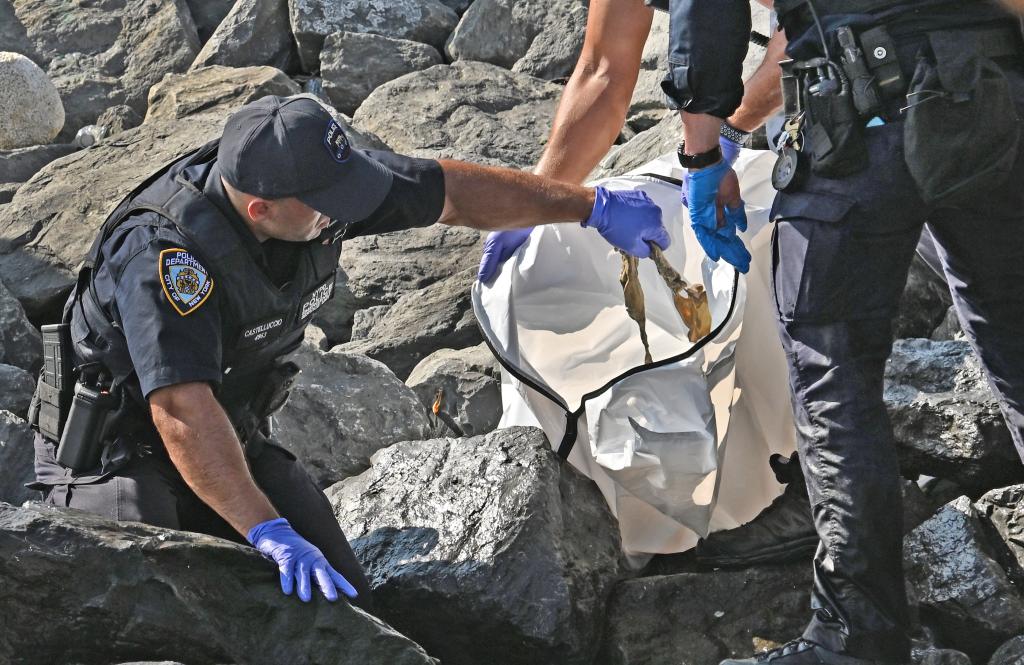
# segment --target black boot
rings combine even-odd
[[[756,564],[777,563],[812,558],[818,543],[818,537],[814,527],[806,489],[797,454],[793,453],[789,459],[774,453],[769,462],[779,482],[787,485],[785,491],[751,521],[739,527],[713,533],[698,543],[695,550],[696,561],[702,565],[712,567],[742,567]]]
[[[847,654],[830,651],[821,646],[803,639],[798,639],[779,647],[746,659],[728,659],[721,661],[720,665],[877,665],[881,665],[882,661],[869,660],[855,657]]]

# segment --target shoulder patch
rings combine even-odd
[[[200,307],[212,293],[213,281],[205,267],[192,255],[187,250],[180,248],[171,248],[160,252],[158,269],[164,293],[177,312],[182,316],[187,316]]]

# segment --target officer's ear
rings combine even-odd
[[[271,203],[265,199],[254,197],[247,202],[246,211],[251,221],[258,223],[263,221],[268,218],[271,212]]]

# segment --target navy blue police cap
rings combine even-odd
[[[379,206],[390,190],[393,174],[388,168],[351,144],[331,110],[313,96],[297,95],[288,97],[268,96],[247,104],[229,117],[223,132],[218,151],[218,163],[224,179],[239,191],[266,199],[295,198],[332,219],[350,222],[365,219]]]

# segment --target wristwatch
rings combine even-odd
[[[723,120],[720,127],[720,135],[741,146],[746,147],[750,137],[750,133],[739,129],[733,126],[727,121]]]
[[[716,144],[711,150],[696,154],[688,154],[685,150],[685,142],[680,142],[677,148],[677,155],[679,162],[684,168],[693,169],[700,169],[714,164],[723,158],[722,152],[720,146]]]

